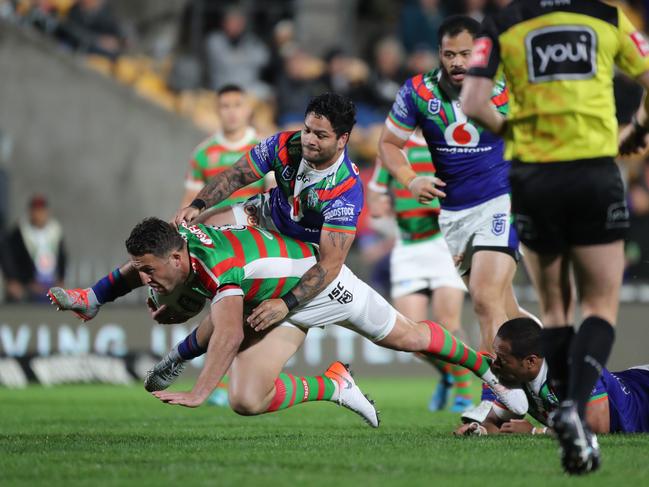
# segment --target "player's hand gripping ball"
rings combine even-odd
[[[196,291],[191,288],[180,285],[169,294],[160,294],[151,288],[148,288],[148,303],[154,318],[158,323],[167,324],[183,323],[200,313],[204,307],[206,298]]]

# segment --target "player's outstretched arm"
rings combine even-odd
[[[211,207],[223,201],[235,191],[244,187],[258,180],[262,177],[253,169],[248,160],[248,155],[244,155],[232,166],[213,178],[201,189],[193,202],[188,206],[179,210],[174,217],[175,224],[178,225],[184,221],[190,221],[200,214],[203,209]]]
[[[242,317],[243,313],[243,296],[227,296],[213,304],[210,310],[210,317],[213,329],[210,338],[204,366],[194,386],[190,392],[179,392],[157,391],[152,394],[165,403],[180,405],[187,407],[198,407],[206,400],[221,380],[229,368],[237,353],[244,338]]]
[[[382,162],[394,178],[410,190],[420,203],[426,204],[431,202],[434,198],[439,197],[443,198],[447,195],[436,186],[445,186],[444,182],[438,178],[431,176],[418,176],[410,165],[403,149],[406,143],[407,139],[403,139],[393,133],[384,125],[379,141],[379,156]]]
[[[344,263],[354,238],[354,234],[345,232],[329,231],[323,229],[321,233],[319,252],[320,257],[318,262],[307,271],[293,289],[282,299],[270,299],[263,302],[254,309],[248,319],[248,324],[258,332],[284,319],[291,309],[300,304],[306,303],[326,288],[338,275]],[[288,300],[287,295],[293,295]],[[290,303],[294,303],[289,309]]]

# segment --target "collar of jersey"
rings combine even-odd
[[[330,174],[335,174],[344,160],[346,154],[346,150],[343,150],[341,154],[334,164],[325,169],[320,170],[313,168],[303,157],[301,161],[301,165],[303,164],[306,169],[302,172],[306,173],[308,172],[320,177],[320,178],[312,184],[316,184]],[[300,172],[298,170],[298,175]]]
[[[230,141],[225,138],[222,131],[217,132],[214,137],[216,142],[229,150],[240,150],[244,146],[249,145],[252,141],[256,139],[257,135],[255,129],[252,127],[247,127],[245,132],[243,136],[238,140],[234,141]]]
[[[543,385],[546,381],[547,377],[547,363],[543,360],[539,373],[536,378],[531,381],[527,383],[529,390],[533,392],[534,394],[539,395]]]

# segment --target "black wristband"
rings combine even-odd
[[[287,307],[289,311],[290,311],[299,305],[298,301],[294,294],[290,291],[284,295],[279,299],[283,300]]]
[[[207,206],[205,201],[202,199],[197,198],[192,201],[189,206],[192,207],[193,207],[199,210],[202,210]]]

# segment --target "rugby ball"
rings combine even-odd
[[[174,289],[170,294],[160,294],[150,287],[148,289],[148,296],[153,302],[156,308],[166,305],[178,319],[178,322],[183,322],[188,320],[199,314],[205,306],[206,297],[189,286],[182,284]]]

